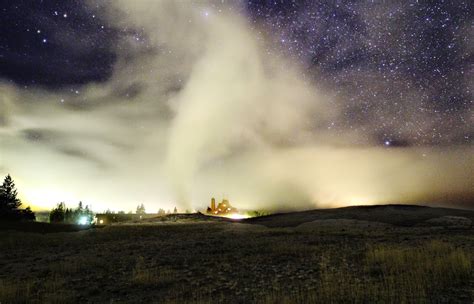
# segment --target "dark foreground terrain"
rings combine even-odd
[[[54,234],[50,228],[38,232],[0,225],[0,303],[206,303],[397,303],[474,303],[474,281],[473,276],[474,248],[473,211],[401,206],[374,207],[356,207],[283,214],[251,219],[238,223],[198,215],[182,215],[153,219],[137,224],[107,226],[102,228],[71,232],[63,227]]]

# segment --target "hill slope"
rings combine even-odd
[[[304,223],[318,220],[339,219],[347,219],[385,223],[400,226],[405,226],[424,225],[428,220],[441,218],[458,217],[466,218],[474,223],[474,211],[468,210],[444,208],[436,208],[412,205],[374,205],[372,206],[355,206],[340,208],[311,210],[299,212],[283,213],[266,216],[247,219],[241,222],[252,224],[260,224],[269,227],[294,227]]]

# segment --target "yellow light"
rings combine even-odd
[[[232,219],[242,219],[249,218],[249,216],[248,215],[240,214],[228,214],[230,215],[226,215],[224,216]]]
[[[103,224],[104,221],[102,219],[98,222],[101,224]]]

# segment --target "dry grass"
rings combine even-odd
[[[65,283],[65,279],[56,275],[43,281],[33,283],[29,281],[25,282],[12,282],[0,281],[0,303],[4,304],[9,303],[13,304],[28,303],[43,303],[56,304],[71,303],[73,298],[71,292],[64,288]]]
[[[57,304],[62,304],[71,303],[73,296],[72,292],[66,288],[65,289],[66,279],[62,276],[54,274],[44,282],[42,289],[43,293],[41,295],[40,302],[44,303]]]
[[[160,268],[152,267],[146,263],[144,258],[140,255],[137,259],[136,264],[132,272],[131,282],[137,285],[157,287],[163,287],[167,286],[171,284],[175,281],[175,277],[173,271],[168,267],[158,267]]]
[[[437,241],[432,241],[417,247],[399,246],[379,246],[367,249],[366,256],[366,265],[361,269],[353,269],[344,257],[340,259],[335,255],[332,259],[328,256],[322,255],[319,262],[319,281],[313,289],[306,286],[301,286],[290,291],[280,292],[271,291],[261,299],[261,303],[427,303],[438,302],[443,300],[449,302],[449,298],[443,297],[449,289],[464,288],[472,278],[471,255],[467,252],[448,243]]]
[[[301,231],[291,228],[274,229],[226,223],[149,226],[111,226],[98,230],[48,235],[13,233],[0,235],[0,258],[7,262],[0,266],[0,303],[108,303],[112,300],[116,303],[212,303],[220,302],[231,303],[423,303],[442,302],[457,303],[472,302],[474,232],[465,230],[449,230],[425,228],[376,227],[352,228],[346,225],[343,230],[337,226],[320,228],[316,226],[310,231]]]
[[[443,295],[448,289],[458,287],[466,284],[472,276],[471,254],[448,243],[437,241],[431,241],[415,248],[410,248],[399,246],[379,246],[369,249],[367,255],[367,267],[378,280],[377,294],[383,298],[392,299],[399,303],[405,303],[415,301],[419,303],[428,302]]]
[[[32,291],[32,284],[29,282],[20,283],[22,282],[7,282],[3,280],[0,280],[0,303],[12,303],[16,304],[25,303],[29,303],[33,296]]]

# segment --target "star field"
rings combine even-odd
[[[107,80],[111,74],[112,65],[115,60],[115,55],[110,48],[116,34],[115,30],[107,28],[104,23],[96,17],[96,13],[89,8],[85,8],[80,1],[23,1],[15,1],[3,2],[0,8],[0,26],[3,30],[0,36],[0,75],[5,79],[28,87],[37,85],[58,88],[71,85],[83,85],[93,81]]]
[[[258,35],[270,36],[271,43],[267,44],[267,54],[283,53],[294,58],[304,67],[304,77],[331,89],[344,104],[344,120],[327,122],[326,129],[343,131],[347,129],[365,132],[368,140],[376,140],[382,145],[389,141],[391,145],[461,144],[472,143],[472,106],[473,102],[472,81],[472,39],[473,14],[468,1],[436,1],[428,4],[417,1],[398,2],[384,2],[268,1],[247,1],[241,9]],[[4,2],[0,27],[6,29],[0,37],[0,75],[6,80],[21,84],[26,88],[37,85],[55,88],[69,88],[72,95],[79,94],[80,86],[92,82],[107,80],[111,75],[116,56],[112,47],[119,37],[127,36],[148,49],[152,49],[141,29],[113,26],[103,15],[103,3],[85,6],[79,1],[26,1]],[[221,14],[223,9],[212,3],[202,14],[205,19],[211,14]],[[368,130],[375,120],[377,125]]]
[[[307,69],[307,73],[319,82],[323,82],[334,89],[336,93],[347,100],[345,114],[348,128],[364,129],[367,121],[377,120],[376,135],[382,144],[388,142],[400,145],[414,144],[472,143],[472,112],[473,99],[472,84],[469,80],[472,75],[472,37],[466,34],[472,29],[473,15],[468,1],[438,1],[423,4],[419,1],[397,2],[343,2],[330,3],[323,1],[248,1],[253,21],[265,24],[273,33],[281,51],[297,58]],[[457,134],[451,134],[452,128],[465,130]],[[422,118],[407,118],[418,112]]]

